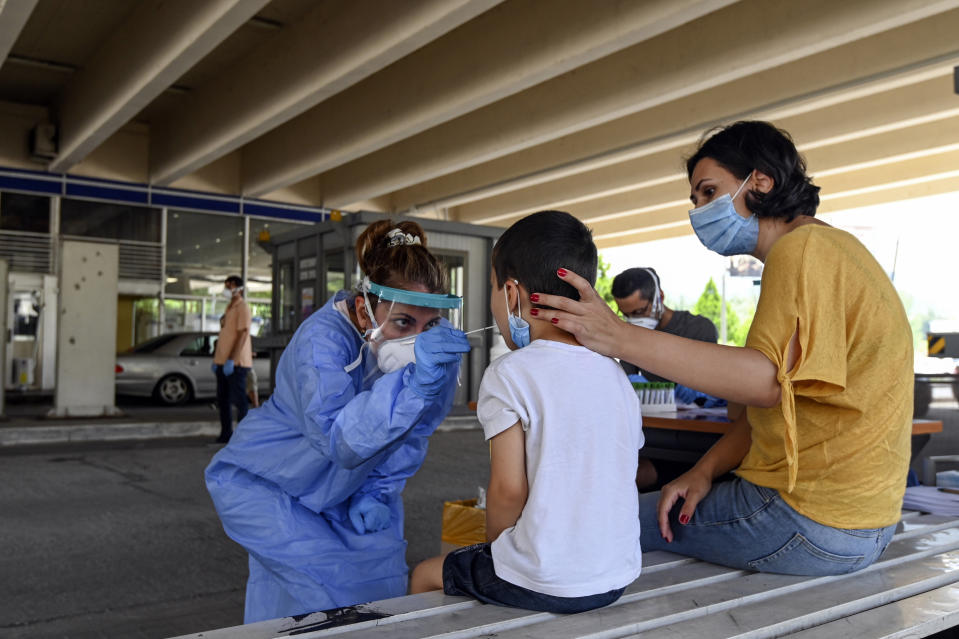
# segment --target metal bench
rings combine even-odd
[[[455,638],[483,637],[512,638],[622,637],[717,638],[726,637],[869,638],[922,637],[959,625],[959,518],[905,512],[893,541],[876,564],[853,574],[834,577],[801,577],[744,572],[664,552],[646,553],[644,571],[618,602],[608,607],[584,613],[564,616],[480,604],[473,600],[435,592],[384,600],[342,609],[192,634],[192,639],[255,639],[292,635],[303,639],[324,637]]]

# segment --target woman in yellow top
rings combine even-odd
[[[912,337],[903,306],[886,273],[855,237],[814,218],[820,191],[805,173],[805,165],[788,135],[765,122],[738,122],[711,135],[687,162],[693,207],[689,221],[705,247],[723,255],[750,254],[764,262],[761,294],[745,348],[715,345],[632,326],[619,319],[580,276],[563,270],[557,274],[580,291],[581,301],[533,293],[534,315],[574,334],[582,344],[688,386],[745,406],[745,411],[731,409],[732,427],[691,470],[665,486],[661,492],[640,495],[643,551],[663,549],[738,568],[790,574],[820,575],[849,573],[872,563],[888,544],[898,521],[909,463],[912,408]],[[713,484],[714,479],[733,469],[735,480]]]

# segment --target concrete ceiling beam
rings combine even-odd
[[[454,33],[433,43],[365,82],[308,112],[249,145],[244,151],[244,192],[256,196],[312,176],[375,151],[623,49],[652,38],[730,4],[731,0],[653,0],[645,2],[554,0],[548,4],[548,20],[543,20],[544,5],[537,0],[511,0],[464,25]]]
[[[815,183],[821,187],[821,194],[824,199],[839,197],[843,194],[847,197],[854,193],[878,192],[890,188],[890,185],[898,185],[938,180],[950,175],[959,175],[959,149],[956,144],[941,147],[941,152],[925,154],[918,157],[904,158],[900,157],[888,164],[868,165],[818,178]]]
[[[830,105],[774,121],[777,125],[790,132],[809,161],[811,170],[817,167],[811,150],[845,141],[872,137],[888,131],[911,129],[922,123],[929,123],[932,132],[929,141],[934,147],[935,136],[944,134],[936,123],[959,116],[959,105],[953,92],[951,68],[940,71],[931,79],[908,85],[897,84],[896,88],[843,102],[832,100]],[[482,224],[506,223],[540,208],[561,208],[618,194],[643,199],[637,192],[642,188],[675,180],[685,180],[683,157],[690,152],[690,135],[678,135],[654,142],[656,148],[670,146],[666,150],[609,166],[605,166],[524,189],[469,203],[449,209],[450,218]],[[915,150],[920,139],[915,133],[904,132],[905,140]],[[871,150],[883,157],[886,148],[900,148],[898,144]],[[830,166],[836,166],[836,159],[830,159]],[[858,89],[850,98],[862,93]]]
[[[394,210],[405,210],[411,206],[449,208],[569,177],[581,172],[595,170],[667,148],[676,148],[695,143],[704,130],[715,124],[745,118],[778,119],[815,111],[826,106],[936,77],[951,77],[953,67],[959,63],[959,49],[954,35],[959,26],[959,10],[944,14],[808,57],[595,127],[413,185],[391,193]]]
[[[844,208],[854,198],[868,198],[875,203],[895,200],[910,188],[914,189],[959,178],[959,155],[959,138],[954,138],[956,144],[942,147],[942,151],[911,158],[899,158],[887,164],[850,167],[846,170],[816,180],[823,203],[831,203],[831,209]],[[637,234],[685,225],[688,227],[688,210],[692,207],[688,199],[669,199],[669,195],[685,192],[663,186],[646,200],[646,206],[636,206],[611,214],[595,215],[595,210],[571,207],[570,213],[583,220],[593,231],[594,237],[603,241],[624,238],[622,244],[634,242]],[[839,201],[845,201],[841,206],[835,206]]]
[[[845,211],[862,207],[879,205],[925,197],[959,192],[959,171],[949,171],[933,176],[929,176],[916,180],[905,180],[877,186],[867,191],[846,191],[825,195],[817,214]],[[688,220],[688,216],[677,208],[672,217],[667,216],[661,224],[635,228],[621,232],[594,233],[594,239],[599,250],[625,245],[691,235],[693,232]]]
[[[306,17],[274,34],[225,73],[194,92],[163,121],[153,126],[154,136],[151,152],[151,182],[166,185],[260,136],[393,63],[497,4],[500,0],[405,0],[401,3],[378,0],[335,0],[318,4]],[[301,134],[274,159],[280,163],[312,147]],[[350,107],[341,117],[348,119],[354,109]],[[391,103],[379,95],[376,104]]]
[[[951,117],[907,127],[898,128],[832,145],[819,146],[804,153],[807,163],[807,171],[815,181],[830,177],[931,156],[937,156],[959,147],[959,108],[955,108]],[[932,173],[938,173],[941,169],[932,167]]]
[[[15,0],[13,1],[0,2],[0,66],[6,60],[12,48],[39,0]]]
[[[894,182],[922,180],[924,175],[938,175],[959,165],[959,112],[951,119],[897,130],[832,146],[820,146],[807,155],[811,173],[823,196],[827,197],[834,193],[862,192]],[[676,221],[669,217],[692,207],[688,199],[688,183],[683,172],[670,181],[665,180],[654,186],[641,187],[631,191],[569,205],[565,209],[601,234],[619,233],[644,226]]]
[[[955,0],[931,3],[918,0],[853,0],[839,4],[825,0],[771,4],[754,0],[744,0],[649,41],[612,55],[417,136],[322,175],[321,189],[330,205],[340,205],[378,195],[620,118],[809,56],[959,7]],[[729,37],[745,24],[750,24],[750,37]]]
[[[195,64],[267,4],[268,0],[151,0],[141,4],[125,24],[121,25],[111,37],[103,43],[91,60],[74,76],[59,99],[59,154],[48,166],[50,171],[64,172],[80,161],[139,112]]]

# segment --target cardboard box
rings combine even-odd
[[[444,502],[441,538],[441,553],[446,553],[459,547],[486,542],[486,514],[485,509],[476,508],[477,499],[466,499],[468,500],[448,501]]]

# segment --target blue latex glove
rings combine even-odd
[[[370,532],[376,532],[386,528],[390,525],[391,513],[389,507],[370,495],[365,495],[350,504],[348,513],[351,523],[358,534],[364,534]]]
[[[408,387],[422,397],[431,398],[439,395],[447,381],[450,374],[455,371],[462,355],[470,350],[468,339],[462,331],[446,326],[437,326],[417,336],[414,347],[415,359],[414,370]]]
[[[711,396],[703,393],[701,398],[696,400],[696,403],[705,408],[722,407],[726,407],[728,404],[727,400]]]
[[[675,395],[677,402],[687,404],[695,404],[703,408],[723,407],[727,406],[726,400],[712,396],[702,392],[677,384],[675,390]]]
[[[211,371],[215,374],[216,374],[219,367],[220,366],[214,363],[212,364],[211,365]]]
[[[643,383],[648,382],[647,378],[646,378],[641,374],[632,374],[627,376],[629,383]]]
[[[675,396],[677,403],[689,404],[693,404],[698,397],[702,395],[700,392],[685,386],[677,384],[675,388]]]
[[[230,376],[234,373],[235,365],[234,361],[229,358],[223,366],[223,371],[225,376]]]

